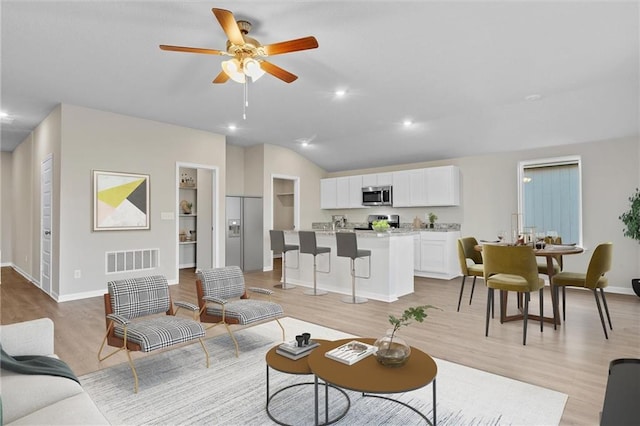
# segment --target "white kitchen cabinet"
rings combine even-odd
[[[414,240],[414,257],[415,268],[414,275],[419,276],[442,279],[451,279],[460,275],[460,270],[457,255],[457,241],[460,237],[460,232],[456,231],[447,232],[429,231],[421,231],[419,245]]]
[[[336,208],[348,208],[350,205],[350,192],[349,177],[337,177],[336,180]]]
[[[393,173],[388,172],[386,173],[382,173],[362,175],[362,187],[393,185]]]
[[[416,169],[393,172],[393,207],[410,207],[425,206],[427,198],[425,188],[426,184],[425,177],[425,169]]]
[[[411,206],[411,192],[409,171],[400,171],[396,172],[393,172],[393,207],[407,207]]]
[[[348,208],[363,208],[362,203],[362,190],[363,184],[361,175],[354,176],[349,176],[349,199]]]
[[[321,188],[320,189],[321,196],[320,205],[321,209],[333,209],[337,208],[337,178],[327,178],[325,179],[321,179],[320,184]]]
[[[458,166],[443,166],[424,169],[425,175],[426,206],[458,206],[460,203],[460,174]]]
[[[321,209],[328,209],[362,208],[362,176],[352,176],[321,179]]]

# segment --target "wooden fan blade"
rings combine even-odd
[[[239,28],[233,13],[227,10],[222,9],[212,8],[212,12],[216,17],[226,35],[231,43],[237,45],[243,45],[245,42],[241,32]]]
[[[202,54],[219,55],[225,55],[228,53],[219,50],[213,49],[201,48],[189,47],[166,45],[159,45],[160,49],[167,51],[172,51],[194,53]]]
[[[265,51],[266,55],[270,56],[292,52],[316,48],[318,47],[318,41],[312,36],[281,42],[263,46]]]
[[[212,83],[217,84],[224,83],[229,80],[229,76],[223,71],[221,71],[212,82]]]
[[[298,78],[297,76],[269,62],[265,61],[261,61],[260,64],[261,68],[266,72],[278,78],[287,83],[290,83],[294,81]]]

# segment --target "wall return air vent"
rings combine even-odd
[[[126,272],[148,270],[157,268],[159,263],[159,249],[141,249],[137,250],[115,251],[105,252],[106,269],[106,274],[110,274]]]

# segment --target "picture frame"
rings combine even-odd
[[[150,230],[150,176],[146,174],[141,174],[93,170],[93,231],[134,230]]]

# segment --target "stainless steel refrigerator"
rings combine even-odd
[[[235,265],[240,267],[243,271],[254,271],[263,269],[263,209],[262,198],[255,197],[226,196],[226,235],[225,254],[227,266]]]

